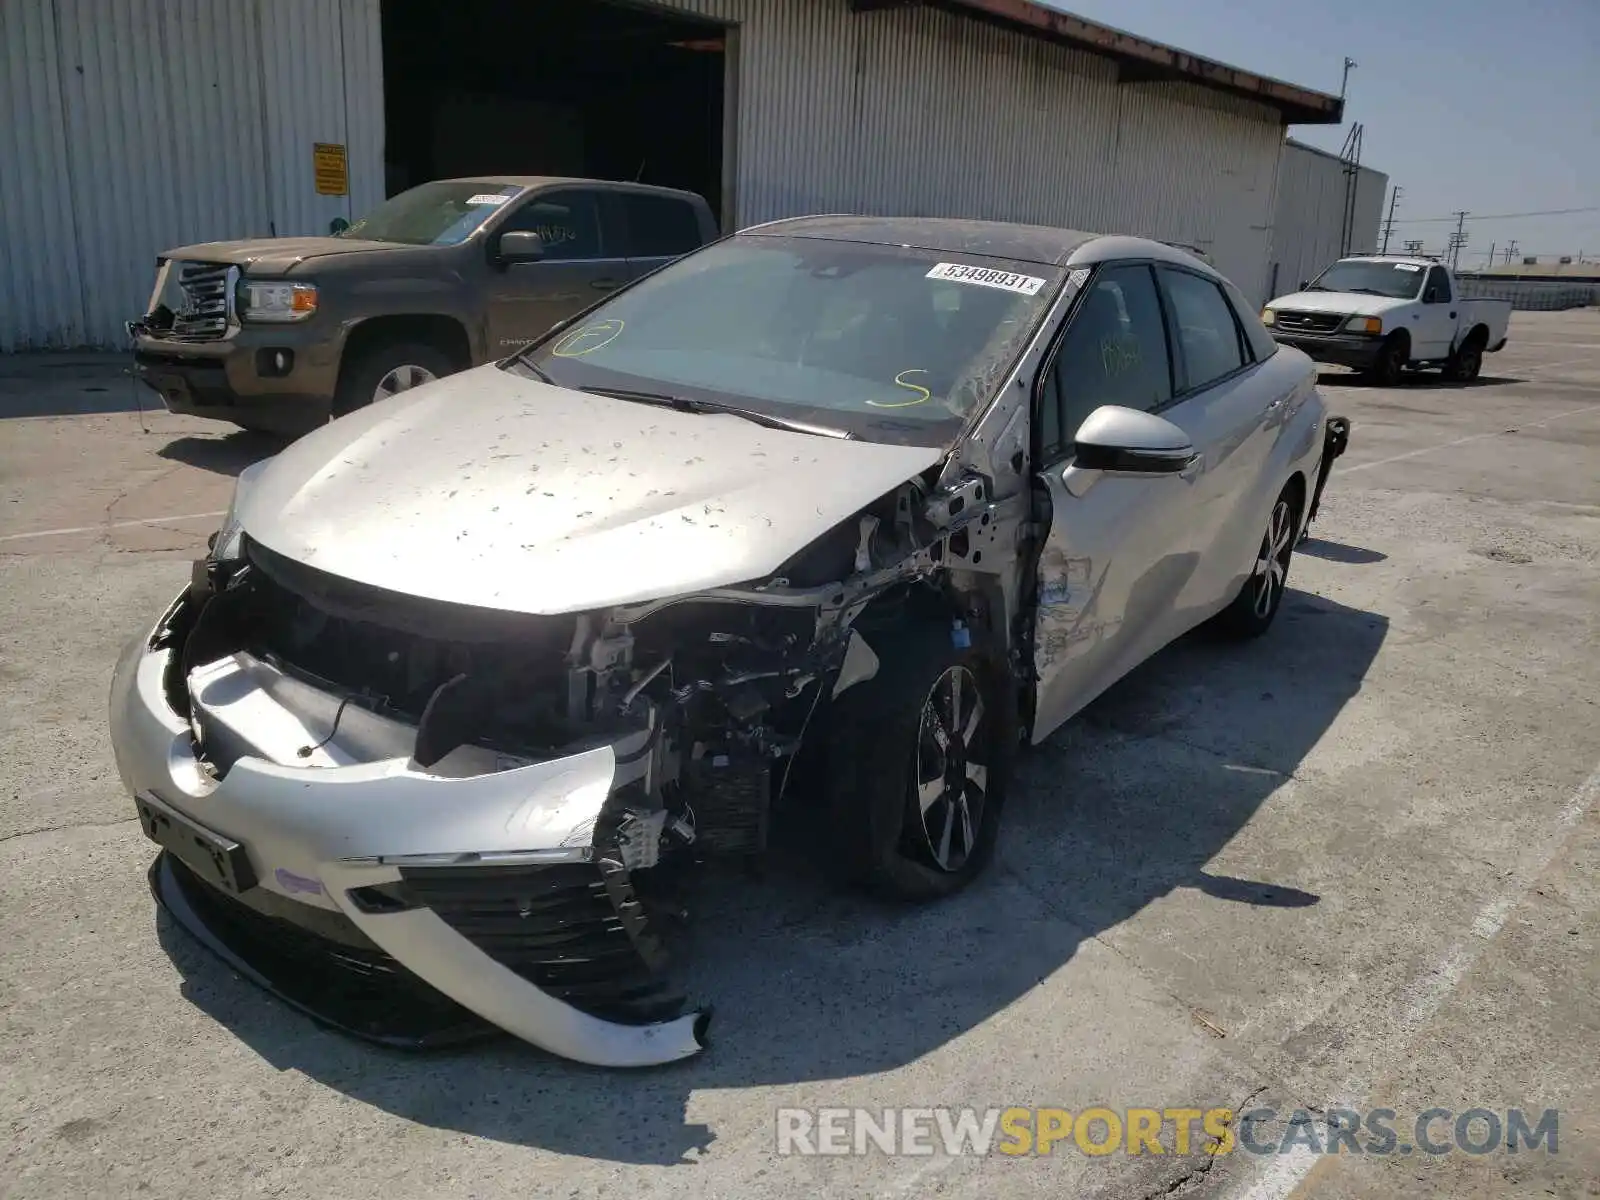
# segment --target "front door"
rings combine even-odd
[[[1443,359],[1451,350],[1456,328],[1456,307],[1448,273],[1440,266],[1429,268],[1423,289],[1421,303],[1416,310],[1418,319],[1413,324],[1413,357],[1421,359]]]
[[[602,298],[604,294],[626,282],[628,267],[618,231],[606,221],[598,190],[569,188],[538,193],[525,200],[491,235],[490,254],[494,267],[489,280],[490,324],[493,356],[501,357],[534,340],[562,320]],[[506,263],[496,260],[497,237],[514,229],[538,232],[545,245],[545,256],[537,262]]]
[[[1174,636],[1171,618],[1175,600],[1195,568],[1192,514],[1197,475],[1136,475],[1083,470],[1074,463],[1074,434],[1085,418],[1104,403],[1152,411],[1166,406],[1173,397],[1172,364],[1152,269],[1144,264],[1117,264],[1098,270],[1036,388],[1035,412],[1041,483],[1048,493],[1051,515],[1039,565],[1035,653],[1036,683],[1034,741],[1040,741],[1156,647]]]

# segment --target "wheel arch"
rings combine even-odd
[[[347,334],[340,362],[340,383],[360,358],[378,346],[396,342],[418,342],[433,346],[448,356],[458,371],[471,365],[472,354],[470,338],[464,325],[455,317],[437,313],[392,314],[370,317],[356,324]]]

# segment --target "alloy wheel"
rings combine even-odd
[[[1263,619],[1271,615],[1280,599],[1285,586],[1293,539],[1293,519],[1291,507],[1286,499],[1280,499],[1275,506],[1252,573],[1253,609],[1256,616]]]
[[[987,797],[988,779],[988,747],[986,715],[979,683],[970,668],[954,664],[938,677],[924,700],[918,724],[915,789],[923,839],[934,864],[945,872],[959,871],[975,849]]]
[[[375,388],[372,398],[373,402],[377,402],[436,379],[435,375],[425,367],[413,364],[402,364],[393,368],[382,377]]]

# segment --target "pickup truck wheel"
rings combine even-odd
[[[1391,336],[1384,344],[1371,370],[1371,379],[1380,386],[1393,386],[1397,384],[1409,357],[1409,344],[1403,333]]]
[[[342,371],[332,407],[332,416],[339,417],[375,402],[452,373],[455,366],[444,352],[425,343],[383,343],[363,352]]]
[[[955,893],[977,876],[991,855],[998,830],[1016,735],[1014,692],[1006,675],[974,647],[959,645],[948,624],[927,619],[883,636],[872,645],[880,660],[877,675],[848,689],[835,701],[829,720],[825,790],[834,866],[853,881],[892,899],[931,900]]]
[[[1484,350],[1482,342],[1474,337],[1456,350],[1451,356],[1444,369],[1444,376],[1453,382],[1466,383],[1476,379],[1481,373]]]

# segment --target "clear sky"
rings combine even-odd
[[[1384,172],[1401,188],[1393,241],[1423,237],[1428,253],[1441,252],[1455,222],[1416,221],[1461,210],[1488,215],[1585,208],[1598,210],[1559,216],[1469,220],[1461,266],[1482,267],[1492,242],[1503,248],[1515,237],[1519,253],[1600,255],[1600,0],[1045,0],[1054,7],[1239,67],[1330,93],[1338,93],[1344,56],[1353,57],[1345,126],[1292,126],[1290,137],[1337,153],[1352,121],[1364,123],[1363,163]]]

